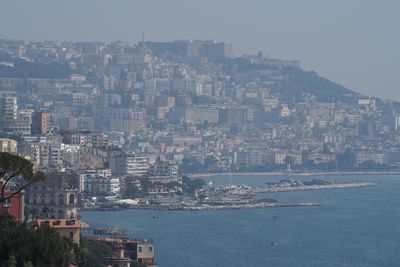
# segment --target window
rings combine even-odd
[[[142,247],[140,245],[138,248],[138,252],[141,253],[142,251]]]
[[[72,231],[71,230],[69,234],[71,235],[69,236],[72,241],[74,237],[74,232]]]
[[[63,218],[64,216],[64,212],[61,210],[59,210],[58,213],[58,218]]]
[[[75,201],[75,195],[73,194],[72,193],[69,197],[69,203],[70,205],[74,205]]]

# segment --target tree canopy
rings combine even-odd
[[[18,156],[5,152],[0,152],[0,203],[4,202],[20,192],[24,189],[30,186],[35,182],[44,180],[46,177],[44,173],[39,171],[35,173],[33,169],[33,164],[28,160]],[[12,193],[6,196],[5,192],[6,188]]]
[[[0,68],[0,77],[13,78],[32,78],[55,79],[59,79],[68,78],[71,73],[67,66],[56,62],[48,63],[30,62],[20,59],[6,59],[6,61],[10,61],[15,65],[12,67],[1,65]]]
[[[68,239],[59,235],[55,230],[46,225],[42,225],[36,230],[31,228],[26,224],[18,222],[11,216],[5,215],[0,215],[0,266],[9,266],[12,262],[16,267],[31,266],[49,266],[60,267],[67,266],[73,262],[80,264],[82,263],[83,253],[79,246]]]
[[[105,267],[104,260],[105,258],[110,257],[113,255],[113,251],[111,246],[103,242],[89,239],[88,239],[84,237],[81,240],[81,247],[84,252],[84,259],[83,257],[84,265],[86,267]]]
[[[202,179],[199,178],[195,179],[192,180],[191,178],[187,176],[183,176],[182,179],[183,184],[182,187],[184,192],[190,195],[196,194],[195,193],[196,191],[200,189],[206,185],[206,182]]]

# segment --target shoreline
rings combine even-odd
[[[373,183],[334,183],[336,184],[316,185],[309,185],[291,186],[287,186],[281,187],[283,186],[271,187],[263,187],[255,188],[254,192],[259,193],[270,193],[283,192],[304,191],[316,190],[337,189],[359,188],[374,186],[377,184]]]
[[[400,171],[355,171],[333,172],[304,172],[298,173],[290,172],[286,172],[232,172],[210,173],[187,173],[188,177],[200,178],[205,177],[205,178],[221,176],[279,176],[297,176],[301,177],[314,176],[324,176],[322,177],[331,176],[338,176],[361,175],[366,175],[370,176],[375,175],[400,175]]]
[[[234,205],[219,205],[211,206],[213,205],[201,206],[180,206],[176,207],[160,206],[133,206],[128,208],[112,209],[81,209],[84,211],[110,211],[133,210],[142,210],[165,211],[209,211],[228,210],[251,209],[274,208],[286,208],[309,207],[317,207],[322,205],[317,202],[311,202],[289,203],[269,203],[261,202],[259,203],[254,203]]]
[[[253,201],[253,202],[241,204],[233,203],[212,205],[208,204],[195,205],[191,206],[181,205],[134,205],[124,208],[120,207],[116,208],[111,207],[110,209],[98,208],[85,210],[95,210],[99,211],[127,209],[150,210],[158,210],[181,211],[195,211],[218,210],[250,209],[263,208],[273,208],[296,207],[305,207],[320,206],[320,203],[314,202],[285,203],[277,202],[267,202]],[[313,185],[286,186],[266,187],[257,187],[249,189],[249,193],[272,193],[285,192],[304,191],[317,190],[336,189],[359,188],[374,186],[377,184],[374,183],[341,183],[337,184]]]
[[[249,209],[273,208],[279,208],[302,207],[311,207],[320,206],[320,203],[314,202],[289,203],[267,203],[264,202],[260,203],[243,204],[235,205],[231,205],[199,206],[177,207],[172,208],[170,207],[154,207],[150,208],[146,207],[134,207],[130,209],[153,210],[158,210],[181,211],[209,211],[226,210]]]

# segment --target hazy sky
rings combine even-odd
[[[400,0],[330,0],[203,0],[85,0],[1,0],[0,5],[0,38],[35,40],[88,40],[111,41],[117,40],[135,42],[141,39],[144,31],[146,40],[203,39],[211,39],[232,43],[236,55],[261,51],[265,54],[275,58],[290,59],[299,59],[303,68],[313,70],[324,76],[363,94],[374,96],[389,97],[400,100]]]

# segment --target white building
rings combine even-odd
[[[121,191],[121,181],[119,177],[115,178],[111,178],[110,181],[110,187],[111,193],[115,195],[119,195]]]
[[[119,194],[119,188],[120,186],[118,182],[116,186],[116,182],[111,176],[111,169],[101,169],[99,170],[86,170],[78,174],[79,176],[79,192],[84,192],[90,195],[108,194],[113,193],[117,190]],[[112,184],[114,184],[114,190],[112,185]]]
[[[147,157],[143,156],[133,155],[128,155],[126,158],[126,174],[132,176],[142,176],[147,174],[150,166],[149,166],[148,162]]]

